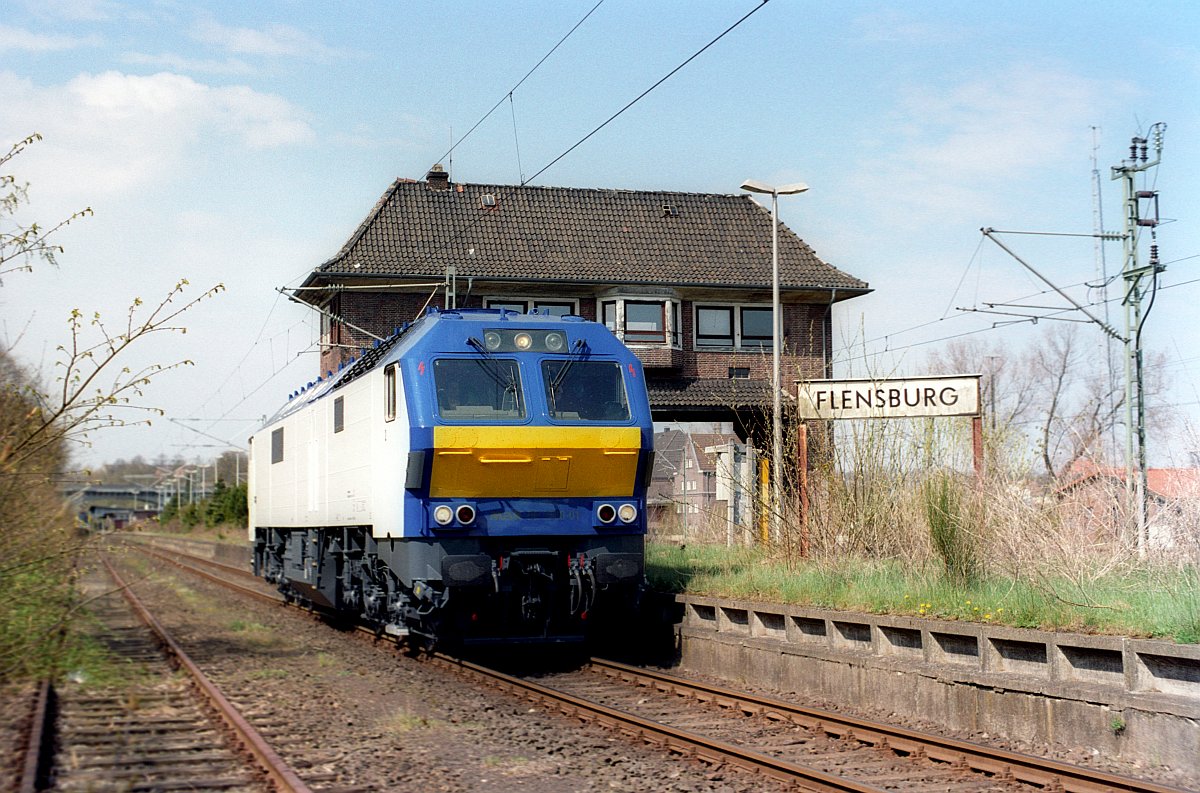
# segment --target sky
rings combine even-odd
[[[1200,217],[1200,5],[1193,2],[819,3],[778,0],[467,2],[116,2],[112,0],[0,0],[0,141],[4,147],[34,132],[43,136],[5,169],[31,185],[21,218],[48,225],[86,206],[94,212],[60,232],[58,265],[5,275],[0,286],[0,338],[52,382],[58,346],[71,343],[67,319],[73,308],[119,326],[136,298],[148,312],[183,278],[185,299],[224,286],[179,318],[187,333],[161,334],[131,351],[130,368],[190,360],[149,384],[141,403],[166,411],[149,426],[94,433],[76,455],[84,466],[137,455],[204,460],[238,446],[317,369],[318,316],[279,294],[336,253],[396,177],[421,179],[434,162],[444,162],[455,181],[734,194],[748,177],[774,184],[804,181],[809,192],[780,199],[780,218],[828,262],[869,283],[874,292],[835,308],[835,374],[849,377],[872,367],[922,375],[928,355],[958,336],[1019,351],[1050,323],[992,326],[1005,317],[957,310],[1004,302],[1066,305],[979,230],[983,228],[1090,235],[1100,212],[1105,230],[1120,230],[1120,189],[1109,173],[1156,121],[1167,124],[1162,161],[1144,186],[1160,191],[1157,241],[1166,270],[1143,334],[1147,350],[1162,356],[1169,389],[1159,398],[1179,417],[1170,432],[1149,438],[1152,465],[1185,465],[1200,433]],[[1120,269],[1120,243],[1105,245],[1103,266],[1091,237],[1005,235],[1004,242],[1081,303],[1099,294],[1085,285]],[[695,54],[694,59],[585,141],[587,135]],[[1101,330],[1079,326],[1095,342],[1098,364]]]

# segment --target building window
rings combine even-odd
[[[389,422],[395,420],[397,409],[397,391],[396,378],[397,368],[396,364],[391,364],[384,370],[384,395],[385,421]]]
[[[753,305],[708,305],[698,304],[695,308],[695,349],[746,349],[758,351],[772,346],[772,310],[769,306]]]
[[[749,307],[742,307],[740,311],[741,327],[741,347],[749,347],[770,348],[773,342],[772,321],[773,312],[771,308]]]
[[[578,314],[577,301],[566,299],[545,300],[532,298],[510,297],[485,298],[484,304],[487,309],[503,309],[523,314],[527,313],[531,310],[541,312],[548,312],[552,316],[561,316],[569,314]]]
[[[497,310],[502,309],[522,314],[528,313],[527,303],[523,301],[518,301],[502,299],[488,299],[485,304],[487,308]]]
[[[333,407],[333,432],[338,433],[342,432],[344,428],[344,397],[338,397],[334,400]]]
[[[619,298],[600,302],[600,320],[623,341],[630,344],[647,344],[680,346],[680,322],[679,301],[669,300]]]
[[[696,347],[734,347],[734,309],[730,306],[696,306]]]
[[[655,342],[662,343],[666,341],[666,313],[664,303],[658,302],[625,301],[624,340],[628,342]]]
[[[283,461],[284,453],[284,430],[282,427],[273,430],[271,437],[271,460],[272,464],[278,463]]]
[[[750,375],[750,367],[728,367],[728,379],[749,379]]]
[[[574,301],[539,301],[534,301],[534,309],[544,313],[548,312],[552,316],[577,315],[578,311]]]
[[[611,331],[616,333],[617,329],[617,301],[604,301],[601,305],[601,315],[603,324]]]

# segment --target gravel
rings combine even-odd
[[[181,572],[173,572],[132,554],[127,562],[154,576],[137,584],[135,589],[190,653],[264,733],[289,736],[280,751],[303,775],[315,771],[332,775],[327,784],[377,790],[418,788],[428,791],[528,791],[532,793],[562,793],[566,791],[759,791],[776,789],[776,784],[737,769],[711,767],[698,761],[668,755],[597,727],[535,708],[512,697],[476,687],[449,672],[383,644],[377,646],[337,630],[297,610],[253,601]]]

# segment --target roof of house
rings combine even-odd
[[[651,404],[656,409],[711,407],[754,408],[765,409],[773,403],[770,383],[758,380],[734,378],[674,378],[664,379],[647,377],[646,384]]]
[[[1151,494],[1165,500],[1173,500],[1187,498],[1200,498],[1200,468],[1148,468],[1146,472],[1147,476],[1147,486]],[[1073,463],[1068,473],[1069,479],[1059,489],[1059,493],[1076,489],[1090,482],[1106,480],[1124,483],[1126,472],[1123,467],[1102,466],[1084,458]]]
[[[458,278],[610,284],[687,285],[758,288],[771,285],[771,213],[746,195],[470,184],[452,184],[437,190],[431,181],[396,180],[341,250],[307,277],[306,287],[352,278],[442,278],[447,265],[455,265]],[[811,247],[783,225],[779,236],[780,288],[831,290],[836,301],[870,291],[867,284],[819,259]]]

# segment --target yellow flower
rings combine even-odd
[[[991,613],[987,613],[983,615],[985,620],[989,620],[993,617]]]

